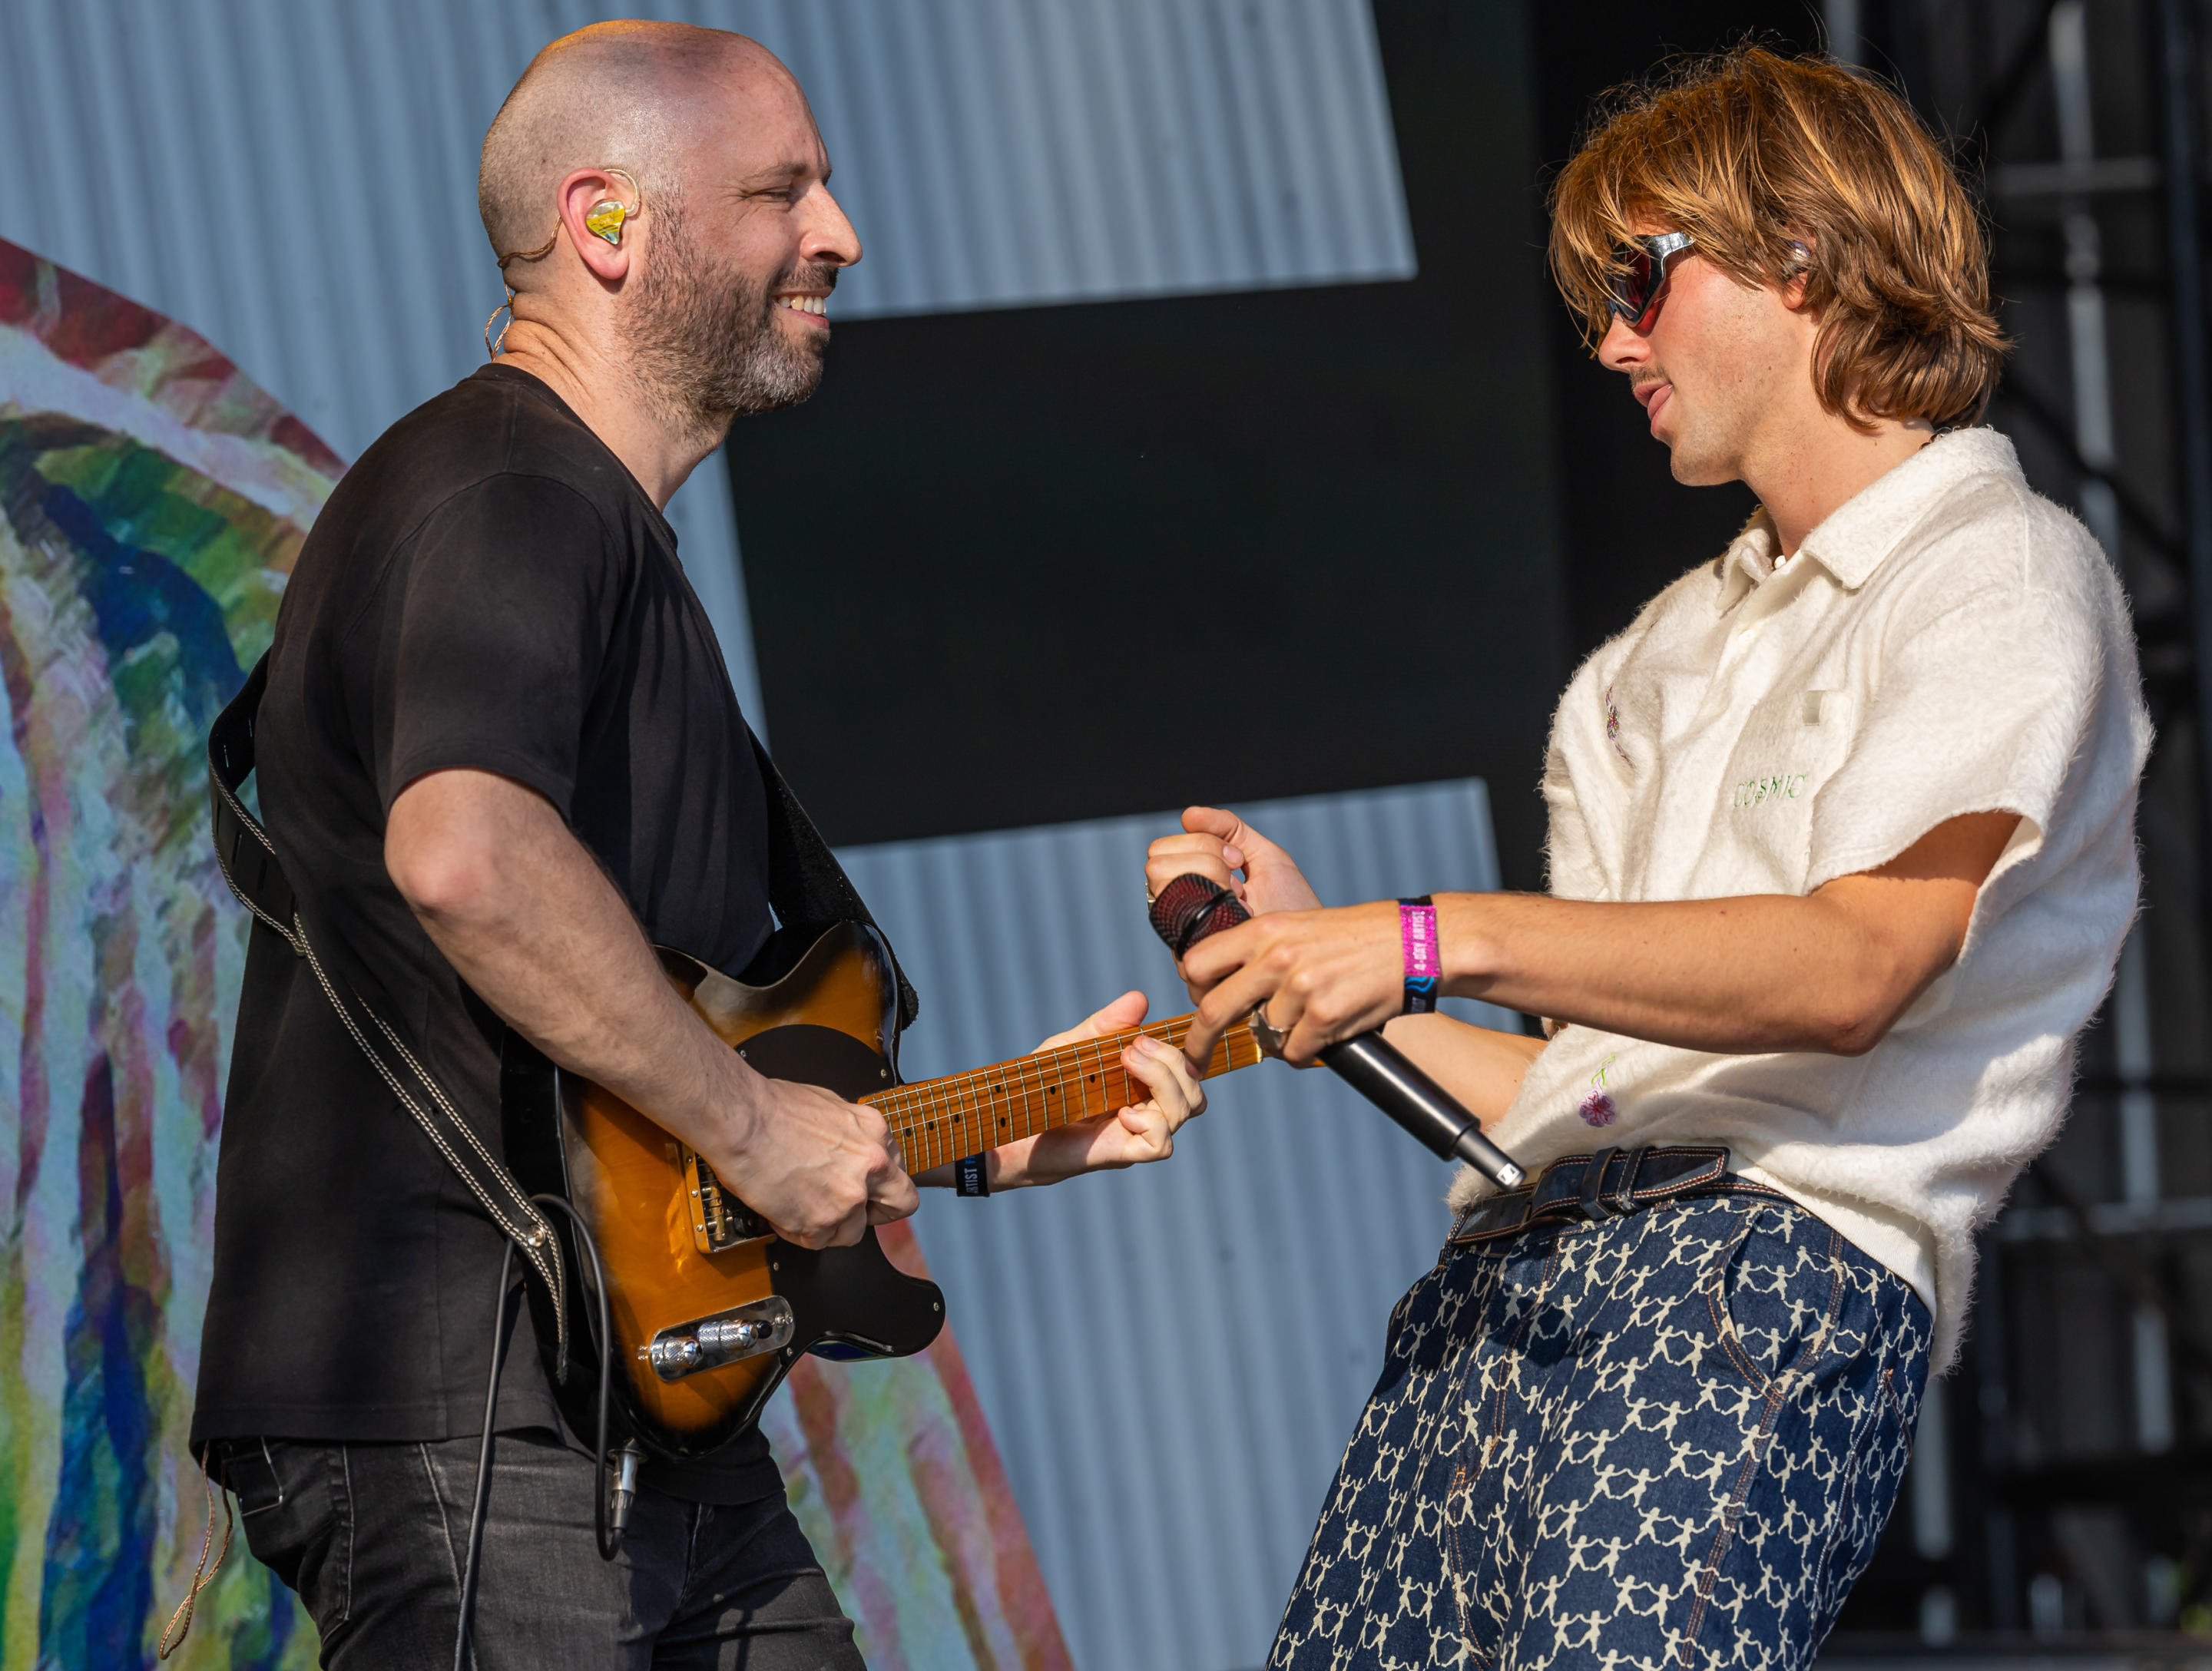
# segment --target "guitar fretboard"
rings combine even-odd
[[[1128,1074],[1120,1060],[1122,1048],[1141,1034],[1181,1048],[1194,1018],[1187,1014],[1137,1028],[1075,1042],[968,1072],[896,1087],[860,1099],[884,1114],[908,1171],[916,1174],[993,1147],[1150,1100],[1151,1090]],[[1202,1079],[1255,1064],[1261,1055],[1247,1026],[1236,1024],[1216,1044]]]

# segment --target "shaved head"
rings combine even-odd
[[[631,173],[647,200],[682,197],[690,156],[702,128],[713,125],[738,76],[763,72],[789,82],[788,71],[764,47],[740,34],[676,23],[621,20],[592,25],[553,42],[538,54],[507,99],[488,131],[480,159],[478,208],[495,255],[538,247],[554,229],[558,183],[576,168],[614,167]]]
[[[826,188],[830,166],[811,112],[793,76],[767,49],[741,35],[679,24],[618,21],[594,25],[551,43],[532,62],[495,118],[483,147],[478,191],[483,223],[511,294],[512,325],[495,354],[557,383],[589,362],[595,391],[615,390],[671,436],[720,439],[733,416],[803,401],[818,383],[828,334],[827,303],[842,270],[861,258],[858,237]],[[605,196],[622,203],[630,216],[610,233],[590,225],[590,207]]]

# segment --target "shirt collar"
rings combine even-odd
[[[1808,536],[1792,564],[1810,557],[1848,591],[1862,586],[1960,482],[1993,473],[2020,476],[2016,455],[2007,436],[1983,426],[1953,432],[1935,440],[1871,483],[1832,513]],[[1717,611],[1725,613],[1751,588],[1773,579],[1779,539],[1771,518],[1761,506],[1729,547],[1718,566]]]
[[[1778,535],[1765,507],[1759,505],[1716,566],[1720,584],[1716,600],[1717,611],[1725,614],[1750,591],[1776,577],[1774,559],[1779,547]]]

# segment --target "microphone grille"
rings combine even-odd
[[[1159,891],[1149,909],[1150,922],[1179,961],[1192,945],[1210,934],[1246,921],[1250,914],[1233,893],[1200,875],[1187,873],[1170,880]]]

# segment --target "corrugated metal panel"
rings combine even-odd
[[[783,0],[732,9],[740,24],[786,58],[808,89],[838,170],[837,187],[870,252],[839,292],[839,312],[896,313],[1410,276],[1415,264],[1370,13],[1364,0],[944,0],[926,9],[888,0],[834,6]]]
[[[1266,1064],[1216,1085],[1210,1113],[1187,1131],[1170,1162],[1132,1172],[972,1203],[932,1194],[917,1222],[1078,1662],[1087,1671],[1210,1671],[1260,1664],[1352,1424],[1377,1372],[1387,1313],[1438,1249],[1449,1170],[1328,1075]],[[842,856],[922,992],[923,1012],[902,1062],[914,1079],[1018,1054],[1132,986],[1152,996],[1155,1015],[1189,1006],[1142,909],[1140,861],[1148,840],[1176,827],[1166,814],[847,851]],[[1297,855],[1324,899],[1345,902],[1433,890],[1496,888],[1498,870],[1484,785],[1471,780],[1240,808]],[[1454,1005],[1460,1013],[1499,1024],[1484,1006]]]
[[[0,201],[0,234],[199,330],[344,456],[354,457],[392,421],[482,363],[480,324],[502,294],[475,211],[475,162],[484,129],[530,56],[550,39],[604,15],[652,15],[740,29],[779,52],[807,86],[837,165],[837,186],[868,248],[836,304],[842,317],[1409,276],[1414,264],[1370,11],[1358,0],[702,0],[610,8],[558,0],[11,0],[0,15],[0,136],[15,185]],[[709,466],[679,495],[677,521],[751,714],[760,713],[724,472]]]

